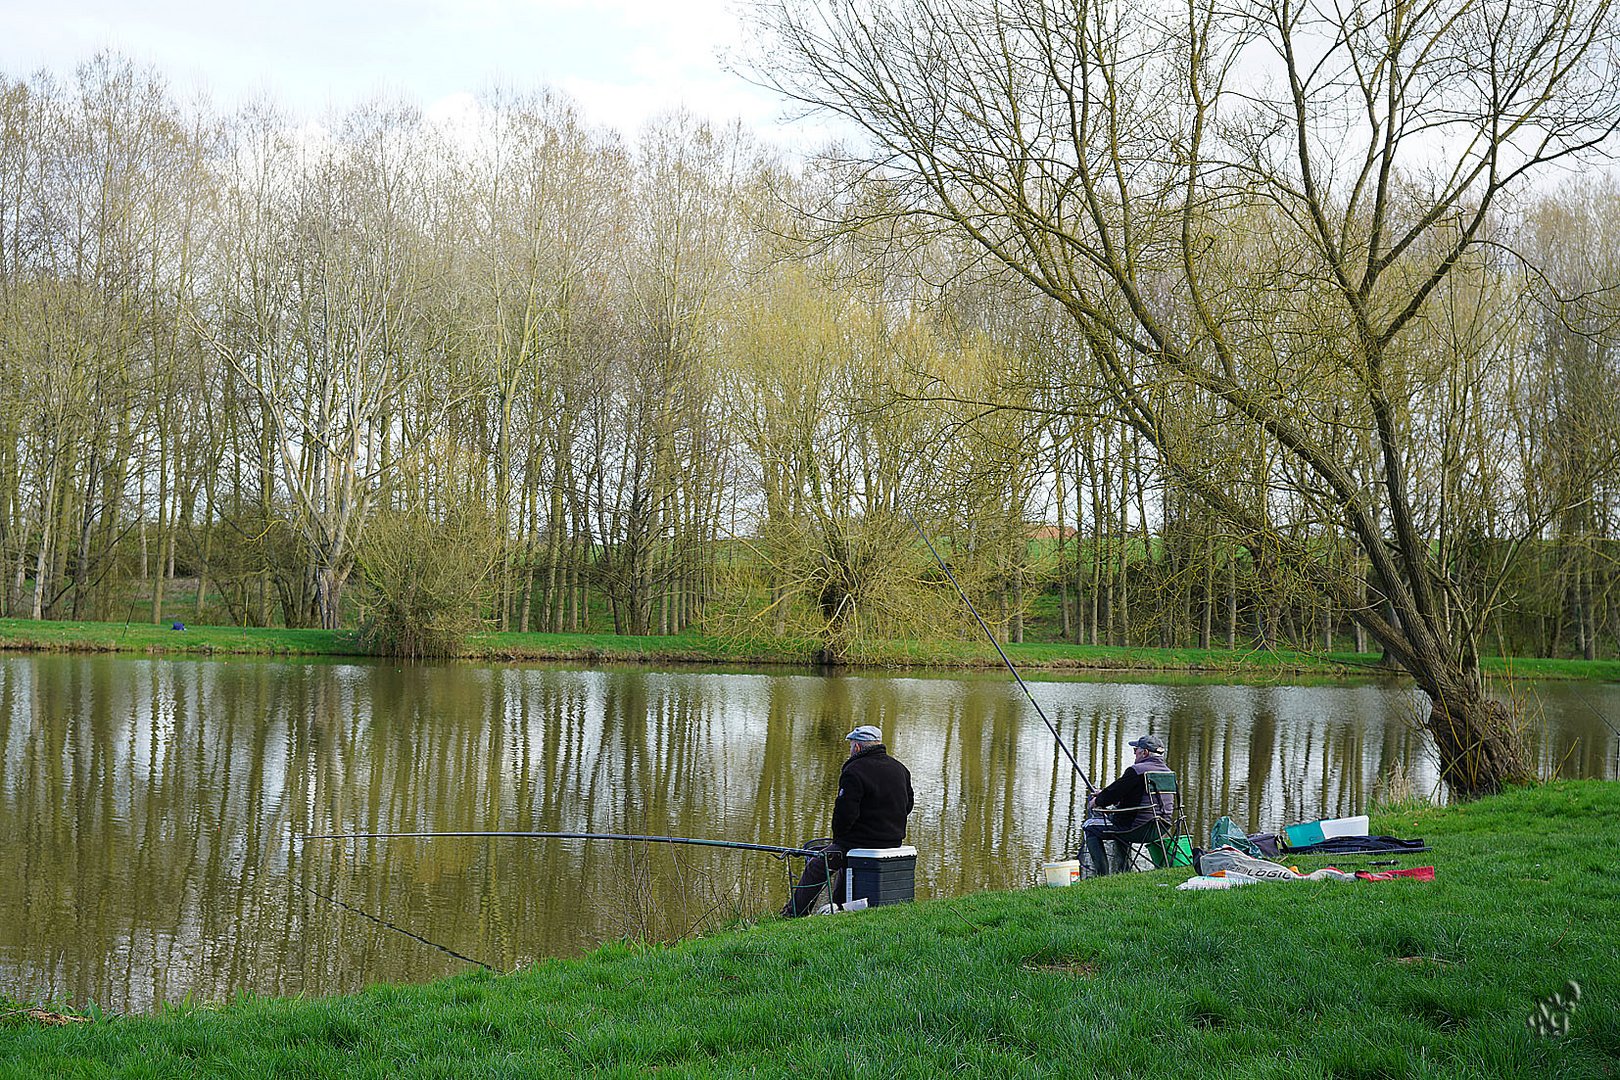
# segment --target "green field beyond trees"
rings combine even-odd
[[[1620,859],[1620,783],[1588,781],[1542,785],[1455,807],[1377,811],[1374,829],[1430,840],[1435,882],[1268,883],[1225,892],[1185,893],[1166,888],[1188,871],[1144,873],[1056,889],[990,893],[799,922],[769,919],[673,947],[612,943],[580,959],[550,961],[503,976],[475,973],[422,986],[380,986],[354,996],[315,1000],[242,999],[220,1007],[172,1007],[157,1016],[45,1026],[10,1004],[0,1026],[0,1077],[505,1077],[607,1075],[992,1076],[1092,1075],[1250,1077],[1600,1077],[1620,1072],[1620,932],[1614,920],[1615,865]],[[1564,1036],[1536,1034],[1526,1019],[1573,979],[1581,989]]]

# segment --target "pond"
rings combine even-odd
[[[638,833],[791,845],[826,832],[846,731],[859,722],[882,726],[892,752],[911,767],[918,803],[908,839],[919,848],[917,895],[928,898],[1031,883],[1041,862],[1073,850],[1083,788],[1023,695],[1005,678],[328,662],[157,660],[96,656],[0,656],[0,994],[139,1012],[185,997],[220,1002],[239,992],[329,994],[381,981],[423,981],[466,968],[452,952],[504,969],[623,936],[669,939],[782,905],[790,864],[754,851],[551,840],[299,841],[324,832],[499,830]],[[1401,770],[1422,793],[1434,792],[1436,770],[1414,721],[1418,696],[1398,684],[1230,685],[1040,680],[1030,686],[1096,782],[1108,783],[1129,759],[1126,741],[1147,730],[1166,738],[1197,830],[1224,812],[1252,829],[1363,811],[1381,778]],[[1541,768],[1580,778],[1616,776],[1620,686],[1540,683],[1527,689]]]

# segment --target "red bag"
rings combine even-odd
[[[1390,880],[1400,877],[1405,877],[1423,881],[1434,881],[1435,869],[1432,865],[1423,867],[1408,868],[1376,873],[1365,871],[1357,871],[1355,875],[1357,879],[1369,881],[1381,881]]]

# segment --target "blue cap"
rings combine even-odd
[[[870,725],[862,725],[857,727],[845,736],[845,740],[851,742],[857,742],[878,743],[882,741],[882,733],[878,727]]]

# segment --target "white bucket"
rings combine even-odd
[[[1079,880],[1080,872],[1080,865],[1078,860],[1067,860],[1042,864],[1042,878],[1045,886],[1068,886]]]

